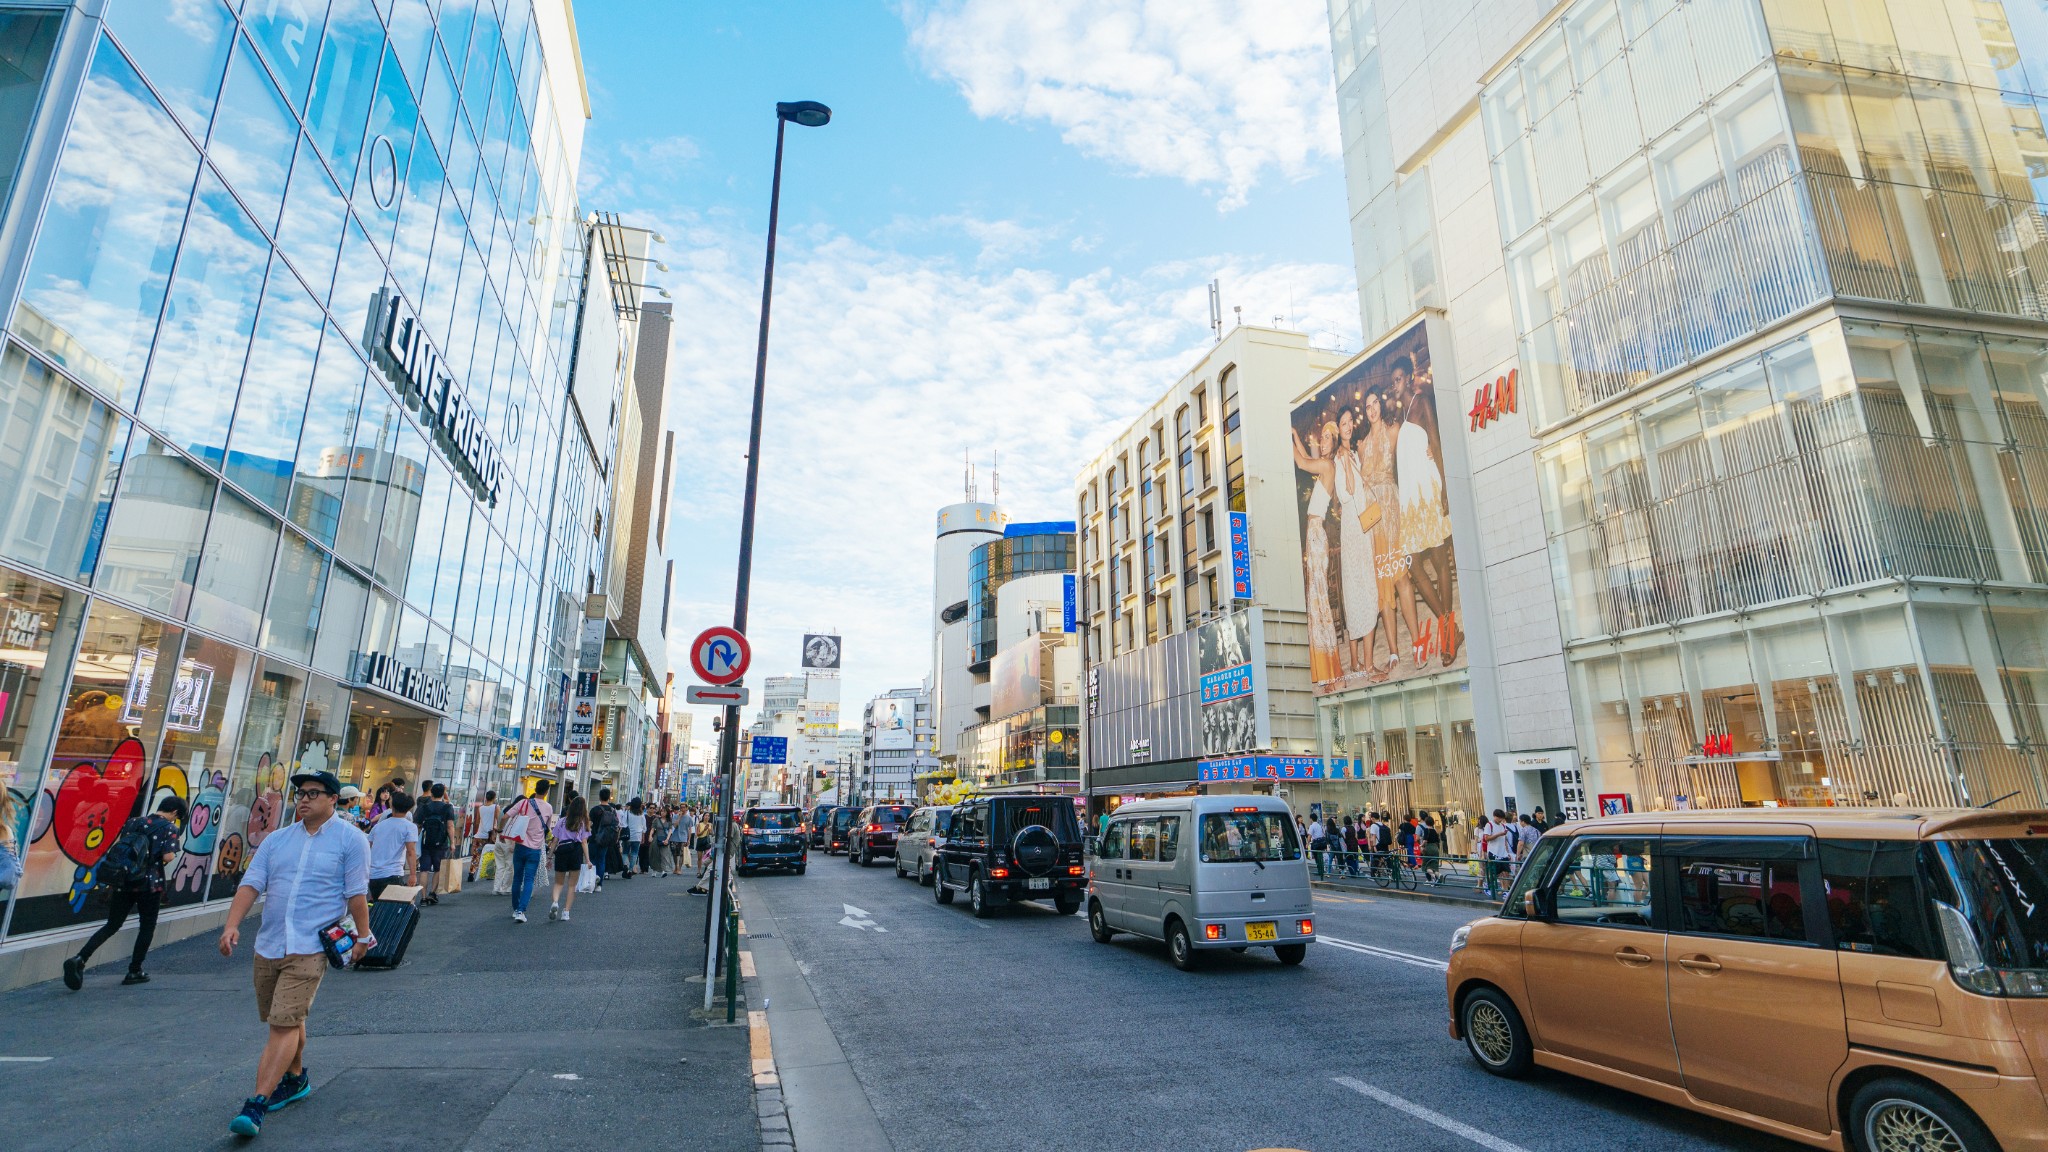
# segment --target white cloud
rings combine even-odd
[[[1073,147],[1144,174],[1168,176],[1220,191],[1219,209],[1238,208],[1269,168],[1290,179],[1305,178],[1322,160],[1340,155],[1325,5],[1318,0],[1264,0],[1255,4],[1216,0],[907,0],[903,12],[915,51],[932,74],[957,84],[977,116],[1049,121]]]
[[[982,462],[984,499],[990,452],[1001,452],[1003,504],[1021,519],[1069,516],[1072,479],[1081,464],[1194,361],[1208,341],[1206,282],[1220,275],[1227,304],[1242,301],[1245,321],[1264,323],[1291,311],[1304,331],[1330,330],[1357,347],[1355,287],[1349,266],[1314,264],[1249,267],[1229,258],[1175,262],[1128,276],[1107,269],[1076,275],[907,255],[826,231],[785,233],[779,246],[750,627],[762,676],[794,671],[802,631],[834,627],[846,637],[845,717],[882,689],[919,683],[929,667],[933,514],[961,497],[961,449]],[[672,633],[678,669],[689,634],[728,619],[757,321],[760,238],[697,218],[665,219],[635,217],[665,232],[678,322],[671,363],[671,425],[679,431],[671,538],[678,565]]]

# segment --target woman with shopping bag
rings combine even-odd
[[[590,891],[595,883],[595,875],[588,862],[586,849],[590,828],[586,803],[580,795],[569,800],[562,816],[557,819],[553,831],[556,840],[550,921],[569,921],[575,894]]]

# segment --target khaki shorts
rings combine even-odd
[[[326,956],[317,954],[291,955],[277,959],[256,956],[254,968],[254,982],[259,1018],[272,1026],[289,1028],[304,1024],[309,1014],[315,995],[328,967]]]

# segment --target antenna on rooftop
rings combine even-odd
[[[999,451],[992,451],[992,492],[991,503],[1000,505],[1000,486]]]
[[[977,487],[974,467],[971,460],[971,451],[963,447],[964,489],[966,502],[971,503],[977,502]]]
[[[1222,316],[1220,300],[1220,279],[1212,279],[1208,286],[1210,325],[1216,339],[1219,343],[1222,335]]]

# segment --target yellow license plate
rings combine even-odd
[[[1277,939],[1277,930],[1275,922],[1251,922],[1246,925],[1246,939],[1253,942],[1268,941],[1273,941]]]

